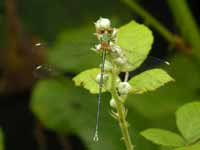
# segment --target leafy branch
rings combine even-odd
[[[109,92],[113,98],[109,101],[112,109],[112,116],[118,120],[121,131],[125,145],[128,150],[133,150],[134,147],[131,141],[130,134],[128,128],[128,121],[126,120],[127,112],[128,112],[124,105],[129,94],[141,94],[148,91],[152,91],[158,88],[168,82],[173,80],[164,70],[160,69],[154,69],[146,71],[132,78],[128,81],[124,82],[120,80],[119,75],[120,72],[128,72],[134,70],[141,65],[146,58],[151,48],[153,41],[153,37],[151,31],[145,26],[133,21],[119,28],[117,35],[117,40],[115,44],[114,51],[111,46],[111,51],[108,52],[108,56],[110,52],[111,53],[109,58],[106,60],[111,62],[104,66],[107,66],[104,84],[103,92]],[[77,86],[82,86],[87,89],[94,94],[99,94],[98,85],[98,80],[96,80],[101,69],[93,68],[82,72],[73,78],[74,81]],[[119,57],[120,56],[122,57],[122,61],[125,56],[125,64],[117,64],[115,56]],[[120,55],[118,56],[115,51],[120,51]],[[137,55],[138,52],[144,55]],[[153,78],[149,79],[149,76]]]

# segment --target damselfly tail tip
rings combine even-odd
[[[95,134],[93,138],[94,143],[95,142],[98,142],[99,141],[98,132],[95,132]]]

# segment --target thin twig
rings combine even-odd
[[[127,82],[129,77],[129,72],[125,72],[124,82]]]
[[[180,33],[183,37],[183,38],[187,40],[188,42],[192,46],[194,54],[199,58],[200,58],[200,52],[199,54],[200,44],[200,33],[199,28],[196,22],[188,5],[186,0],[169,0],[165,1],[167,2],[171,11],[175,22],[180,32]]]
[[[36,140],[39,147],[38,149],[41,150],[47,150],[46,139],[43,129],[43,128],[42,124],[38,121],[36,123],[35,134]]]
[[[161,23],[154,17],[149,13],[142,7],[136,2],[133,0],[120,0],[125,4],[132,10],[143,18],[147,23],[161,34],[170,44],[170,45],[174,45],[177,49],[185,53],[185,52],[187,53],[191,51],[191,49],[185,41],[179,36],[171,32]]]

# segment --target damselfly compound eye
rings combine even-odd
[[[95,22],[95,26],[97,30],[102,29],[109,29],[111,27],[111,23],[109,19],[105,18],[101,18]]]
[[[121,95],[126,95],[130,92],[132,88],[130,84],[127,82],[122,82],[118,84],[118,90]]]

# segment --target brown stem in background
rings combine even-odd
[[[63,150],[72,150],[72,148],[70,144],[69,142],[68,144],[68,141],[65,136],[61,135],[58,135],[58,139],[60,143],[60,145],[61,145]]]
[[[168,44],[175,46],[176,49],[181,52],[186,53],[186,54],[191,52],[192,50],[192,49],[185,41],[182,37],[178,36],[171,32],[160,22],[153,16],[137,3],[136,1],[132,0],[119,0],[122,2],[126,5],[133,11],[142,17],[148,24],[150,26],[159,32],[162,37],[167,41],[170,43]]]
[[[31,38],[23,31],[21,23],[17,12],[16,1],[17,0],[5,0],[5,6],[6,26],[7,36],[5,37],[8,37],[7,41],[7,47],[4,53],[5,54],[4,58],[3,67],[3,76],[0,83],[0,87],[1,92],[7,92],[14,91],[12,92],[27,90],[25,89],[30,89],[34,81],[33,75],[33,71],[36,66],[36,64],[40,64],[42,62],[43,54],[41,51],[37,51],[33,46],[32,38]]]
[[[46,137],[45,137],[43,125],[38,121],[36,123],[35,134],[36,140],[39,148],[37,149],[42,150],[47,150],[46,141]]]

